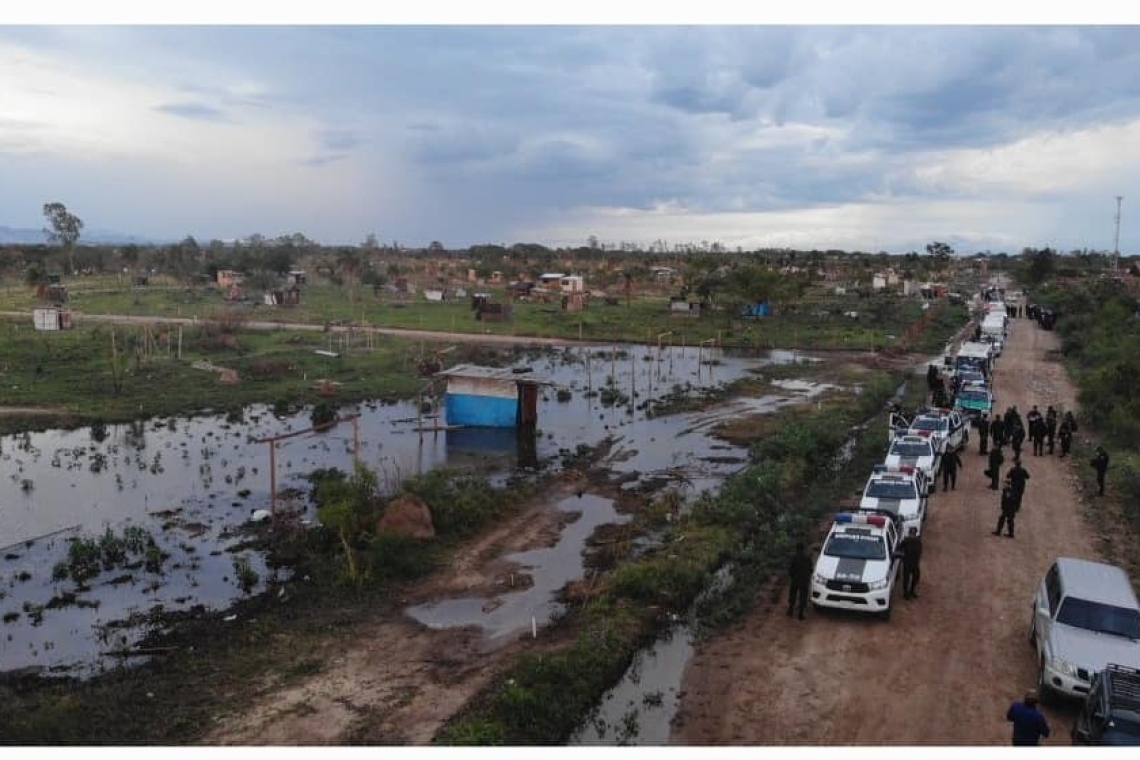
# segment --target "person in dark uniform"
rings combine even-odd
[[[995,414],[990,424],[990,432],[992,440],[994,446],[999,448],[1004,445],[1006,441],[1005,436],[1005,427],[1003,417],[999,414]]]
[[[1038,746],[1040,738],[1047,738],[1051,733],[1045,717],[1037,709],[1037,696],[1035,691],[1031,690],[1025,694],[1022,702],[1014,702],[1007,711],[1007,721],[1013,723],[1012,746]]]
[[[1095,468],[1096,472],[1098,488],[1098,495],[1103,497],[1104,493],[1106,471],[1109,464],[1109,457],[1103,446],[1097,446],[1096,451],[1096,455],[1089,463]]]
[[[957,472],[962,463],[959,454],[957,450],[948,450],[942,457],[941,467],[943,491],[955,489]]]
[[[1077,430],[1077,425],[1073,417],[1071,412],[1066,412],[1059,429],[1059,435],[1061,446],[1060,458],[1066,456],[1070,451],[1073,434]]]
[[[1022,446],[1025,438],[1026,432],[1019,418],[1014,418],[1014,423],[1011,431],[1009,437],[1015,460],[1020,458]]]
[[[1034,456],[1040,456],[1044,455],[1044,446],[1047,433],[1044,418],[1039,415],[1030,421],[1029,436],[1032,442],[1033,452]]]
[[[1004,462],[1004,457],[1002,453],[1001,446],[995,444],[990,451],[988,459],[988,468],[985,472],[991,479],[991,483],[989,487],[992,490],[998,490],[999,486],[1000,472],[1001,466]]]
[[[1054,454],[1054,441],[1058,426],[1057,413],[1053,406],[1049,405],[1045,415],[1046,435],[1046,439],[1048,447],[1048,452],[1050,455]]]
[[[904,600],[917,598],[917,585],[920,579],[920,564],[922,549],[921,538],[918,534],[917,528],[911,527],[900,545],[900,554],[902,561]]]
[[[1015,516],[1019,508],[1018,499],[1014,493],[1012,484],[1007,481],[1002,491],[1000,501],[1000,514],[997,526],[993,532],[993,535],[1000,536],[1004,526],[1007,530],[1006,537],[1014,538],[1014,526]]]
[[[1006,477],[1012,486],[1017,502],[1019,509],[1025,490],[1026,484],[1030,476],[1026,469],[1022,465],[1020,458],[1015,456],[1013,465]]]
[[[986,455],[988,446],[988,440],[990,432],[990,423],[986,414],[984,412],[974,424],[978,431],[979,441],[979,454]]]
[[[803,621],[813,569],[812,559],[805,553],[805,545],[801,542],[797,542],[795,551],[789,563],[789,592],[787,614],[788,618],[793,615],[793,608],[798,605],[798,618]]]

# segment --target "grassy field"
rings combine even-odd
[[[0,406],[47,408],[54,415],[0,416],[0,433],[39,427],[86,424],[98,418],[110,422],[160,415],[187,414],[208,409],[226,409],[256,402],[274,403],[281,398],[295,405],[319,401],[318,387],[323,378],[336,384],[335,400],[408,397],[425,384],[413,367],[419,347],[407,340],[376,337],[373,349],[353,349],[335,360],[319,356],[314,350],[327,348],[327,337],[319,333],[263,331],[215,332],[208,326],[182,328],[182,360],[177,359],[178,328],[147,330],[140,325],[114,328],[117,370],[112,351],[112,328],[108,325],[90,325],[64,332],[37,332],[24,320],[0,320]],[[199,359],[237,372],[237,383],[222,384],[219,372],[193,368]],[[142,353],[143,343],[149,343],[150,351]]]
[[[583,312],[564,312],[558,303],[514,303],[512,318],[499,322],[476,320],[468,299],[430,303],[422,295],[400,296],[319,283],[304,286],[301,305],[287,309],[259,304],[227,305],[218,289],[211,287],[189,289],[158,277],[146,288],[129,288],[114,277],[85,278],[69,284],[72,310],[80,313],[205,318],[222,310],[239,311],[249,320],[306,323],[347,322],[382,327],[591,340],[602,342],[656,342],[658,334],[670,332],[674,344],[690,344],[715,338],[725,345],[758,348],[832,348],[870,350],[894,344],[922,314],[920,301],[898,297],[845,295],[817,292],[767,318],[747,320],[733,319],[728,311],[715,311],[699,317],[671,314],[664,297],[642,297],[610,306],[594,298]],[[11,285],[0,292],[0,310],[30,310],[36,300],[28,289]],[[499,301],[507,300],[502,289],[480,287]],[[963,320],[959,309],[951,309],[949,320],[959,323]]]

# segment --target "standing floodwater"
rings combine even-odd
[[[263,591],[272,576],[258,553],[238,547],[245,537],[238,528],[269,502],[269,449],[253,440],[311,427],[307,411],[277,418],[267,407],[254,405],[237,414],[165,419],[111,426],[102,440],[89,429],[32,433],[0,437],[0,586],[0,671],[31,667],[58,668],[80,676],[112,664],[167,613],[195,609],[224,609],[245,594]],[[690,491],[712,486],[739,464],[741,455],[724,457],[725,445],[712,438],[700,415],[650,416],[645,403],[674,392],[712,388],[744,376],[751,368],[792,358],[747,359],[727,357],[719,352],[638,347],[547,350],[518,363],[553,380],[565,392],[546,391],[540,399],[535,450],[540,466],[558,462],[560,454],[612,437],[615,454],[609,466],[643,480],[665,478]],[[406,478],[445,464],[499,479],[518,468],[520,455],[513,432],[468,430],[421,434],[416,431],[421,410],[411,401],[392,404],[357,404],[344,407],[341,414],[360,413],[361,463],[377,471],[382,490],[393,493]],[[313,517],[304,476],[318,468],[352,468],[352,429],[346,424],[324,433],[302,435],[279,444],[276,456],[279,500]],[[52,577],[75,538],[99,538],[109,526],[117,536],[132,525],[149,533],[165,560],[157,567],[110,568],[81,583]]]

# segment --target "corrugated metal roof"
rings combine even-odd
[[[518,373],[509,368],[497,368],[468,364],[461,364],[435,373],[437,376],[460,377],[467,378],[522,382],[544,385],[556,385],[550,379],[531,372]]]

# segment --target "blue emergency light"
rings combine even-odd
[[[884,527],[886,523],[886,518],[880,515],[854,514],[850,513],[838,513],[835,518],[835,523],[866,524],[878,527]]]

